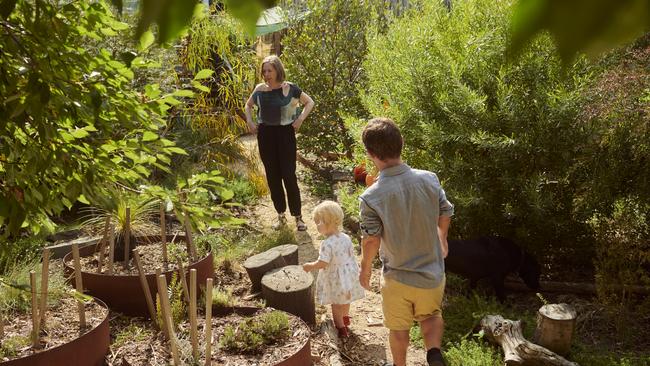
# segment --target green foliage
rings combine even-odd
[[[177,275],[177,272],[174,272],[167,288],[167,295],[169,299],[171,311],[171,316],[174,329],[177,329],[179,324],[184,320],[186,313],[186,305],[183,292],[182,285]],[[156,312],[157,322],[160,328],[163,329],[163,319],[160,294],[156,294]]]
[[[355,185],[346,185],[342,186],[338,192],[338,201],[341,206],[343,210],[345,215],[345,219],[353,218],[358,219],[360,215],[359,208],[359,197],[367,187],[354,184]]]
[[[581,217],[573,217],[573,202],[584,177],[573,179],[570,161],[583,157],[581,147],[590,137],[589,131],[576,121],[580,108],[579,102],[586,83],[591,80],[590,69],[583,60],[564,70],[549,37],[540,37],[512,64],[504,56],[508,38],[507,22],[512,0],[455,1],[451,14],[440,2],[428,2],[394,22],[386,34],[372,37],[365,66],[370,82],[363,99],[373,115],[392,117],[401,128],[405,139],[404,158],[412,166],[437,172],[450,199],[456,206],[452,235],[466,237],[498,233],[513,238],[524,246],[539,250],[562,250],[567,257],[573,251],[584,250],[588,253],[589,243],[580,240],[588,230]],[[570,257],[590,260],[588,255]]]
[[[104,2],[73,2],[65,4],[19,0],[2,21],[4,31],[1,36],[0,73],[4,76],[0,82],[0,94],[7,97],[0,107],[0,114],[6,116],[0,125],[0,191],[0,223],[3,235],[15,234],[23,227],[33,232],[52,231],[54,224],[47,218],[78,202],[87,203],[106,194],[105,188],[116,181],[129,185],[149,176],[152,166],[165,170],[172,154],[185,153],[170,141],[159,136],[158,130],[166,125],[162,118],[171,106],[181,103],[172,95],[163,95],[156,85],[149,86],[143,95],[133,88],[134,69],[147,66],[147,62],[131,62],[129,66],[106,50],[91,46],[127,29],[128,25],[116,20]]]
[[[448,366],[490,366],[502,364],[502,356],[495,349],[495,348],[488,345],[479,343],[473,340],[463,339],[461,341],[447,345],[445,353],[445,356]]]
[[[259,235],[253,239],[257,241],[256,252],[262,252],[274,247],[285,244],[296,243],[296,239],[295,232],[288,227],[285,226],[270,232],[264,232]]]
[[[289,319],[285,313],[278,311],[272,311],[246,320],[236,326],[230,325],[226,326],[224,333],[220,341],[220,346],[229,351],[235,353],[255,353],[261,351],[261,346],[272,344],[286,338],[290,335],[289,324]]]
[[[523,0],[518,3],[512,18],[512,43],[510,51],[516,53],[522,50],[541,31],[548,30],[552,35],[557,45],[558,50],[563,59],[567,64],[573,60],[578,52],[584,52],[594,55],[630,41],[646,32],[650,26],[650,3],[645,0],[630,0],[618,1],[598,0],[564,1],[542,0]]]
[[[650,286],[650,274],[647,270],[650,266],[650,205],[640,205],[636,196],[616,201],[612,216],[597,215],[592,218],[591,223],[596,233],[597,246],[596,269],[596,281],[599,300],[610,308],[611,314],[620,314],[620,311],[649,315],[648,306],[648,301],[639,303],[637,298],[624,287],[632,285]]]
[[[219,307],[231,307],[235,305],[236,301],[234,297],[231,289],[223,290],[217,287],[213,293],[213,305]]]
[[[40,293],[40,287],[41,271],[42,267],[39,259],[33,259],[29,261],[17,261],[15,265],[8,269],[0,279],[0,316],[7,318],[19,314],[25,314],[31,311],[31,300],[30,271],[35,271],[37,276],[37,286]],[[67,296],[68,290],[63,274],[59,271],[55,271],[49,274],[48,291],[48,304],[55,304],[65,296]]]
[[[7,358],[11,358],[17,356],[20,350],[30,345],[31,341],[28,337],[20,336],[14,336],[0,342],[0,359]]]
[[[39,256],[42,248],[46,246],[46,242],[42,237],[34,236],[27,237],[20,237],[13,240],[7,241],[0,243],[0,276],[4,275],[14,268],[25,262],[30,262]]]
[[[125,345],[129,344],[133,342],[142,342],[152,337],[152,332],[149,328],[142,327],[135,323],[132,323],[127,326],[123,328],[115,335],[115,339],[110,346],[114,349],[118,349]]]
[[[358,97],[357,89],[366,86],[366,78],[362,63],[367,51],[365,33],[370,27],[373,17],[373,1],[321,0],[309,0],[306,5],[311,11],[306,18],[292,25],[283,41],[285,48],[283,52],[283,61],[287,70],[289,80],[295,83],[314,99],[316,105],[307,122],[303,124],[300,131],[303,137],[298,140],[299,148],[306,152],[321,156],[325,153],[339,152],[351,157],[353,140],[343,120],[344,115],[353,115],[362,116],[367,114]]]
[[[250,205],[256,202],[261,196],[253,182],[247,178],[239,176],[235,176],[227,182],[226,181],[225,188],[233,192],[233,196],[232,200],[237,203],[244,205]]]

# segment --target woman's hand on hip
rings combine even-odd
[[[293,126],[295,131],[298,131],[303,122],[303,120],[299,117],[292,123],[292,127]]]

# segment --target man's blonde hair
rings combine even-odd
[[[272,65],[276,72],[276,81],[281,83],[285,81],[286,75],[284,67],[279,57],[275,55],[271,55],[264,58],[261,64],[260,71],[262,78],[263,76],[263,68],[264,64],[268,63]]]
[[[313,218],[316,223],[322,223],[329,227],[335,227],[341,230],[344,217],[343,211],[339,204],[333,201],[327,200],[322,202],[315,207],[313,211]]]

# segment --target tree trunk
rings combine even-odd
[[[298,245],[294,244],[286,244],[278,246],[268,249],[271,251],[275,251],[279,252],[286,263],[286,265],[298,265]]]
[[[252,284],[252,293],[260,292],[262,290],[261,283],[262,277],[270,270],[287,266],[279,251],[267,251],[248,258],[243,265],[247,272]]]
[[[567,304],[562,303],[560,304],[548,304],[541,307],[538,312],[537,321],[537,326],[534,336],[533,341],[541,346],[559,354],[565,356],[569,353],[576,320],[577,314],[574,308]]]
[[[270,271],[262,279],[262,293],[267,302],[267,306],[282,310],[298,316],[306,322],[311,325],[315,324],[315,304],[312,289],[313,279],[312,275],[304,271],[300,265],[292,265]]]
[[[508,366],[518,365],[525,366],[578,366],[578,364],[567,360],[561,356],[545,348],[530,342],[523,337],[521,325],[521,321],[514,321],[505,319],[499,315],[488,315],[481,320],[481,327],[489,341],[501,345],[504,352],[504,363]]]

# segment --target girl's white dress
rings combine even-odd
[[[364,290],[361,286],[359,280],[359,267],[355,258],[352,242],[348,235],[344,233],[340,233],[330,236],[323,241],[320,247],[319,260],[329,263],[327,267],[319,270],[316,286],[316,298],[318,303],[322,305],[331,304],[347,304],[364,297]]]

